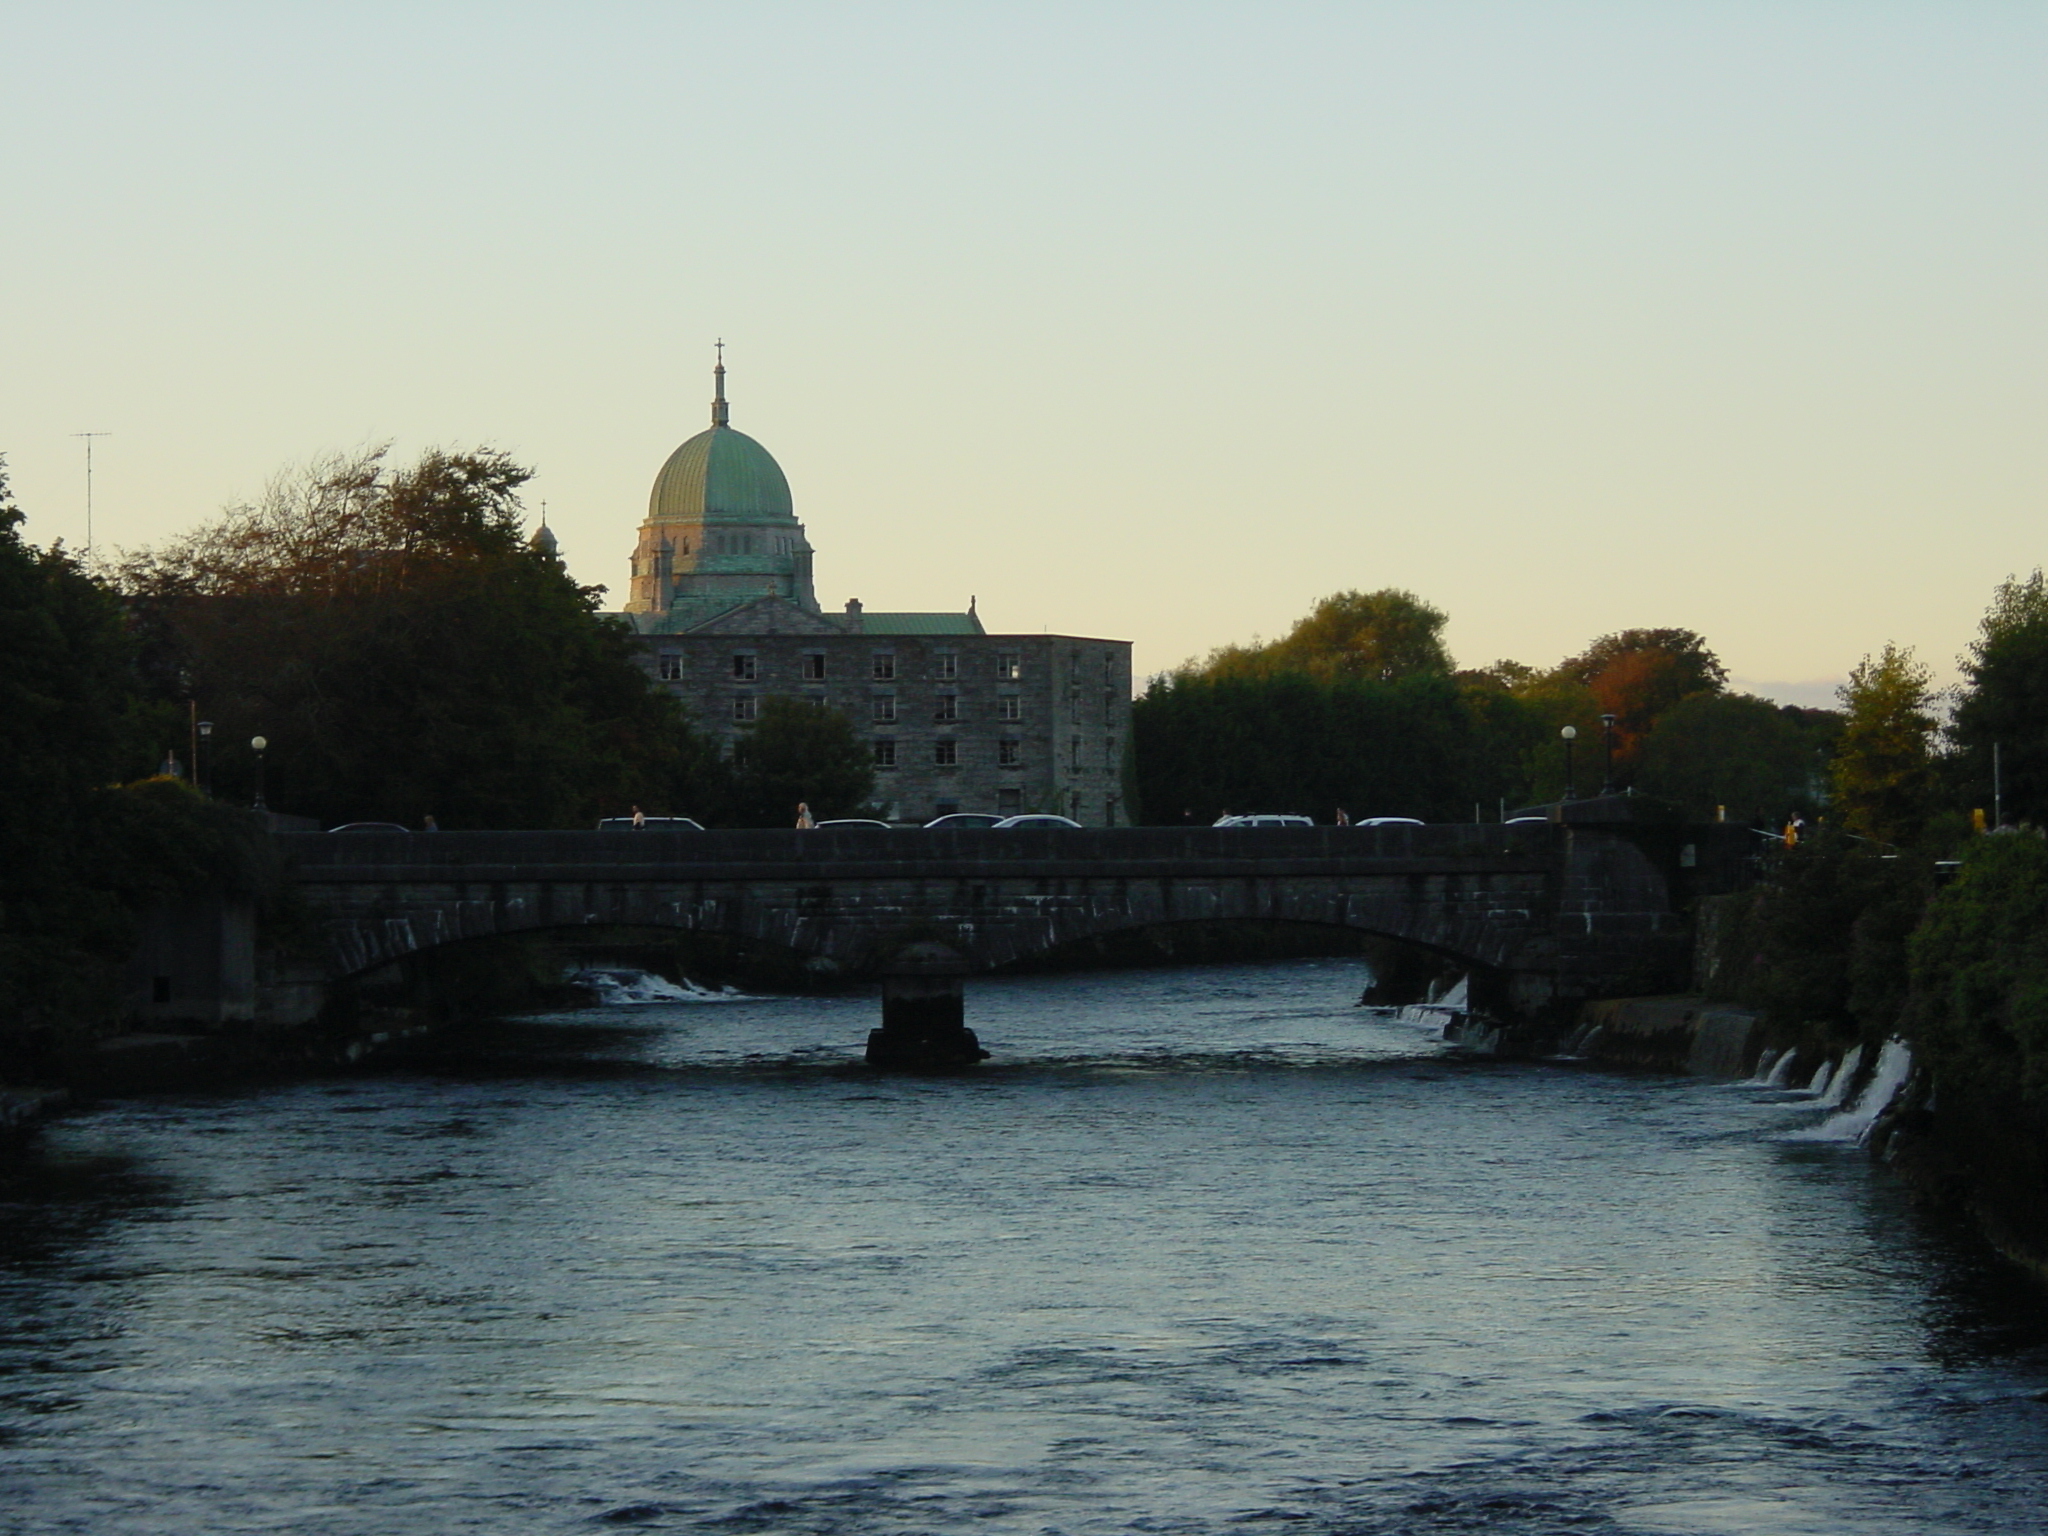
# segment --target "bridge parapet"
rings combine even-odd
[[[1004,831],[830,830],[375,833],[280,835],[305,903],[325,922],[337,979],[456,940],[537,929],[619,925],[680,929],[781,947],[843,972],[878,973],[907,943],[942,942],[980,970],[1111,931],[1188,921],[1304,923],[1370,932],[1428,947],[1505,979],[1497,1005],[1524,1011],[1554,1001],[1685,980],[1687,873],[1696,846],[1673,839],[1739,830],[1466,824],[1388,828],[1142,828]]]

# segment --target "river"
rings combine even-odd
[[[7,1166],[0,1254],[0,1531],[28,1533],[536,1533],[615,1529],[798,1533],[1761,1533],[1808,1536],[2041,1531],[2048,1506],[2048,1328],[2042,1294],[1962,1238],[1918,1220],[1889,1176],[1849,1148],[1788,1138],[1817,1114],[1787,1091],[1458,1057],[1418,1031],[1352,1008],[1365,975],[1339,960],[977,981],[968,1012],[995,1060],[963,1078],[879,1079],[857,1065],[873,998],[676,1000],[505,1023],[429,1059],[320,1082],[109,1102],[55,1124]]]

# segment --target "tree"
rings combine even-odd
[[[2027,579],[2008,578],[1997,589],[1962,666],[1966,681],[1953,716],[1952,734],[1960,755],[1960,776],[1983,805],[1993,790],[1993,752],[1996,747],[1998,785],[2008,819],[2048,822],[2048,588],[2038,567]]]
[[[1262,645],[1219,647],[1199,668],[1185,669],[1214,677],[1266,677],[1296,672],[1327,681],[1343,679],[1386,681],[1421,675],[1448,676],[1453,669],[1441,635],[1448,616],[1412,594],[1394,588],[1370,593],[1343,591],[1324,598],[1280,640]]]
[[[1629,629],[1599,638],[1584,653],[1560,663],[1554,675],[1590,688],[1604,713],[1615,715],[1615,748],[1619,774],[1625,776],[1632,769],[1638,748],[1660,716],[1683,699],[1702,693],[1717,693],[1725,686],[1726,670],[1700,636],[1691,630],[1675,629]]]
[[[1887,643],[1878,657],[1865,656],[1838,692],[1846,711],[1843,730],[1830,773],[1834,807],[1845,830],[1885,844],[1910,844],[1925,827],[1935,786],[1931,742],[1936,723],[1931,713],[1931,674],[1913,658],[1912,650]]]
[[[334,822],[370,819],[417,824],[430,813],[446,828],[584,825],[635,802],[659,810],[692,798],[690,737],[681,710],[639,670],[628,631],[597,611],[601,589],[577,586],[556,558],[523,542],[518,492],[531,473],[494,450],[428,452],[413,466],[393,469],[381,448],[327,460],[274,482],[258,505],[238,507],[174,544],[133,558],[121,571],[160,688],[187,688],[217,724],[216,786],[241,796],[254,789],[250,737],[265,736],[271,804]]]
[[[0,797],[0,1061],[22,1062],[30,1036],[108,1010],[114,1003],[107,963],[126,943],[126,915],[85,850],[96,797],[110,784],[141,771],[148,754],[134,727],[136,684],[133,656],[117,601],[59,547],[40,550],[22,537],[23,514],[15,503],[0,459],[0,652],[7,660],[0,673],[0,782],[6,789]]]
[[[745,729],[733,749],[730,817],[736,824],[751,826],[793,825],[797,805],[804,802],[818,819],[851,815],[864,808],[874,788],[873,754],[845,714],[798,699],[773,696],[761,699],[759,719]]]
[[[1802,710],[1748,695],[1700,693],[1680,701],[1664,713],[1641,744],[1634,783],[1642,791],[1680,803],[1697,819],[1712,819],[1721,807],[1736,820],[1775,822],[1790,808],[1815,809],[1820,797],[1828,751],[1840,718],[1830,712]]]

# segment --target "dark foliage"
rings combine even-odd
[[[1693,817],[1710,821],[1724,808],[1729,820],[1778,826],[1790,810],[1812,815],[1823,802],[1827,759],[1842,724],[1835,712],[1784,706],[1747,695],[1702,692],[1681,700],[1658,718],[1640,746],[1633,785],[1638,791],[1678,803]]]
[[[2001,584],[1963,667],[1966,683],[1954,711],[1951,734],[1957,749],[1955,778],[1969,803],[1989,808],[1994,798],[1993,748],[1996,744],[2004,813],[2009,820],[2048,824],[2048,590],[2038,569],[2029,578]]]
[[[263,769],[270,806],[327,821],[386,820],[417,826],[430,814],[446,829],[580,826],[637,802],[652,811],[680,810],[717,791],[713,770],[675,703],[652,686],[635,663],[627,631],[598,612],[599,589],[578,587],[555,557],[522,542],[517,492],[529,473],[498,453],[430,453],[409,469],[390,471],[379,451],[323,465],[174,546],[133,562],[123,574],[159,679],[176,677],[217,726],[210,778],[219,792],[248,803],[259,771],[250,740],[268,740]]]
[[[860,814],[875,786],[872,752],[845,714],[792,698],[770,697],[762,700],[760,718],[746,729],[734,749],[725,820],[731,825],[761,827],[794,826],[797,804],[806,803],[817,820]]]
[[[1377,815],[1407,815],[1429,820],[1467,820],[1476,801],[1489,806],[1503,793],[1498,764],[1506,760],[1497,738],[1515,733],[1522,723],[1513,701],[1501,692],[1474,703],[1448,675],[1419,675],[1395,681],[1321,680],[1296,674],[1262,678],[1181,676],[1158,679],[1133,708],[1137,791],[1148,820],[1209,822],[1224,811],[1305,813],[1327,823],[1341,805],[1356,819]]]

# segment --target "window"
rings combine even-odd
[[[1005,680],[1014,680],[1020,677],[1020,653],[1004,652],[997,654],[996,667],[996,677]]]
[[[1077,770],[1081,765],[1081,758],[1082,738],[1077,736],[1071,738],[1070,744],[1071,756],[1071,766]]]
[[[876,653],[872,658],[871,676],[876,680],[893,680],[896,675],[894,653]]]
[[[876,739],[873,744],[874,764],[877,769],[892,769],[896,767],[896,742],[892,739]]]
[[[735,680],[744,681],[754,681],[757,676],[757,657],[751,654],[737,654],[732,657],[732,675]]]
[[[942,816],[954,814],[961,808],[957,799],[942,798],[935,801],[935,815]]]
[[[1010,695],[999,698],[999,719],[1008,722],[1016,722],[1021,720],[1021,700],[1018,696]]]
[[[1103,670],[1105,684],[1113,686],[1117,680],[1117,671],[1116,656],[1112,651],[1104,654],[1103,661],[1104,665]]]
[[[937,696],[935,703],[934,720],[940,722],[954,722],[959,719],[957,695],[942,694]]]
[[[998,742],[998,767],[1018,767],[1021,761],[1021,742],[1014,740],[1003,740]]]
[[[938,766],[953,766],[957,764],[957,742],[951,739],[941,739],[934,743],[934,763]]]
[[[1105,739],[1104,762],[1106,767],[1114,767],[1118,762],[1117,738],[1109,735]]]
[[[1113,722],[1116,718],[1116,693],[1112,690],[1105,690],[1104,697],[1104,720],[1106,724]]]
[[[957,678],[957,656],[952,653],[940,653],[935,658],[935,676],[940,680],[951,680]]]
[[[880,696],[872,699],[872,717],[874,721],[884,723],[894,722],[897,718],[896,707],[896,699],[892,696]]]
[[[732,702],[732,717],[737,722],[751,722],[757,718],[757,701],[754,695],[737,695]]]
[[[822,653],[806,653],[802,659],[802,677],[809,681],[823,680],[826,676],[826,656]]]
[[[1021,788],[1000,788],[997,792],[997,810],[1007,814],[1018,814],[1021,810]]]
[[[663,681],[677,681],[683,678],[683,658],[679,653],[665,652],[659,656],[659,678]]]

